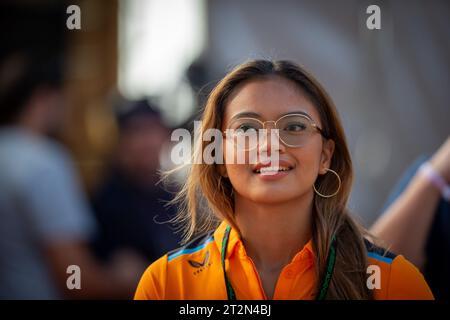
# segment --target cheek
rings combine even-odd
[[[303,179],[315,181],[319,172],[321,155],[321,149],[315,147],[310,148],[300,148],[293,150],[290,153],[295,159],[297,163],[296,174],[301,176]]]
[[[228,178],[230,181],[234,189],[240,194],[246,195],[249,187],[254,182],[253,179],[251,170],[246,165],[230,164],[226,164],[225,166]]]
[[[248,179],[249,171],[248,166],[244,165],[232,164],[225,164],[225,166],[227,174],[233,185],[236,183],[234,182],[238,183],[241,181],[245,181],[245,179]]]

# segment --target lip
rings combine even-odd
[[[276,173],[266,174],[255,174],[258,178],[264,181],[272,181],[280,179],[288,175],[292,169],[288,171],[280,171]]]
[[[260,179],[264,181],[272,181],[280,179],[288,175],[295,167],[292,163],[286,160],[281,160],[281,158],[278,162],[278,166],[282,167],[286,167],[290,169],[290,170],[285,171],[271,172],[266,174],[262,173],[256,173],[256,170],[267,167],[275,166],[271,163],[264,164],[260,163],[256,164],[252,169],[253,174],[254,174]]]
[[[291,169],[294,169],[295,167],[292,163],[286,160],[284,160],[280,159],[278,162],[278,166],[283,167],[287,167]],[[263,163],[257,163],[256,165],[252,167],[253,174],[255,171],[260,169],[262,168],[274,166],[273,165],[272,163],[261,164]],[[290,172],[288,171],[282,171],[285,172]]]

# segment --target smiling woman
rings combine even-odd
[[[405,259],[376,246],[367,240],[368,233],[353,221],[346,207],[351,188],[353,170],[344,132],[334,105],[320,84],[307,72],[293,62],[257,60],[240,65],[232,71],[218,84],[209,97],[203,113],[201,132],[214,128],[223,131],[231,129],[241,132],[266,130],[271,123],[271,130],[276,129],[279,140],[265,139],[254,146],[258,153],[278,154],[279,163],[259,161],[255,164],[228,161],[227,152],[239,147],[232,138],[226,140],[233,148],[225,148],[223,164],[193,163],[184,187],[175,200],[184,201],[186,210],[180,212],[177,220],[184,226],[186,243],[184,247],[169,253],[152,264],[143,275],[135,295],[135,299],[433,299],[432,294],[419,271]],[[200,140],[194,153],[201,155],[209,143]],[[209,210],[206,215],[199,212],[205,202]],[[243,147],[247,159],[251,148]]]

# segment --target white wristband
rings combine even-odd
[[[425,162],[420,166],[419,171],[424,176],[441,192],[442,196],[445,200],[450,201],[450,187],[445,180],[441,176],[431,165],[429,162]]]

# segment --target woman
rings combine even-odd
[[[192,164],[186,184],[177,199],[184,199],[186,209],[179,214],[178,221],[184,223],[187,240],[201,234],[182,247],[160,258],[146,270],[137,288],[134,299],[433,299],[432,294],[419,271],[401,256],[396,256],[375,246],[364,238],[365,232],[351,218],[346,207],[353,176],[352,165],[343,129],[332,101],[317,81],[302,68],[290,62],[257,60],[239,66],[228,74],[215,88],[210,95],[203,113],[201,131],[214,128],[235,134],[226,135],[225,164]],[[243,132],[255,132],[264,128],[277,133],[280,143],[274,143],[269,139],[258,140],[257,153],[278,154],[277,163],[250,162],[248,154],[253,148],[236,142],[236,137]],[[234,149],[245,153],[247,163],[237,164],[226,157],[230,144]],[[201,155],[209,142],[203,142],[194,157]],[[205,213],[198,212],[205,202],[210,210]]]

